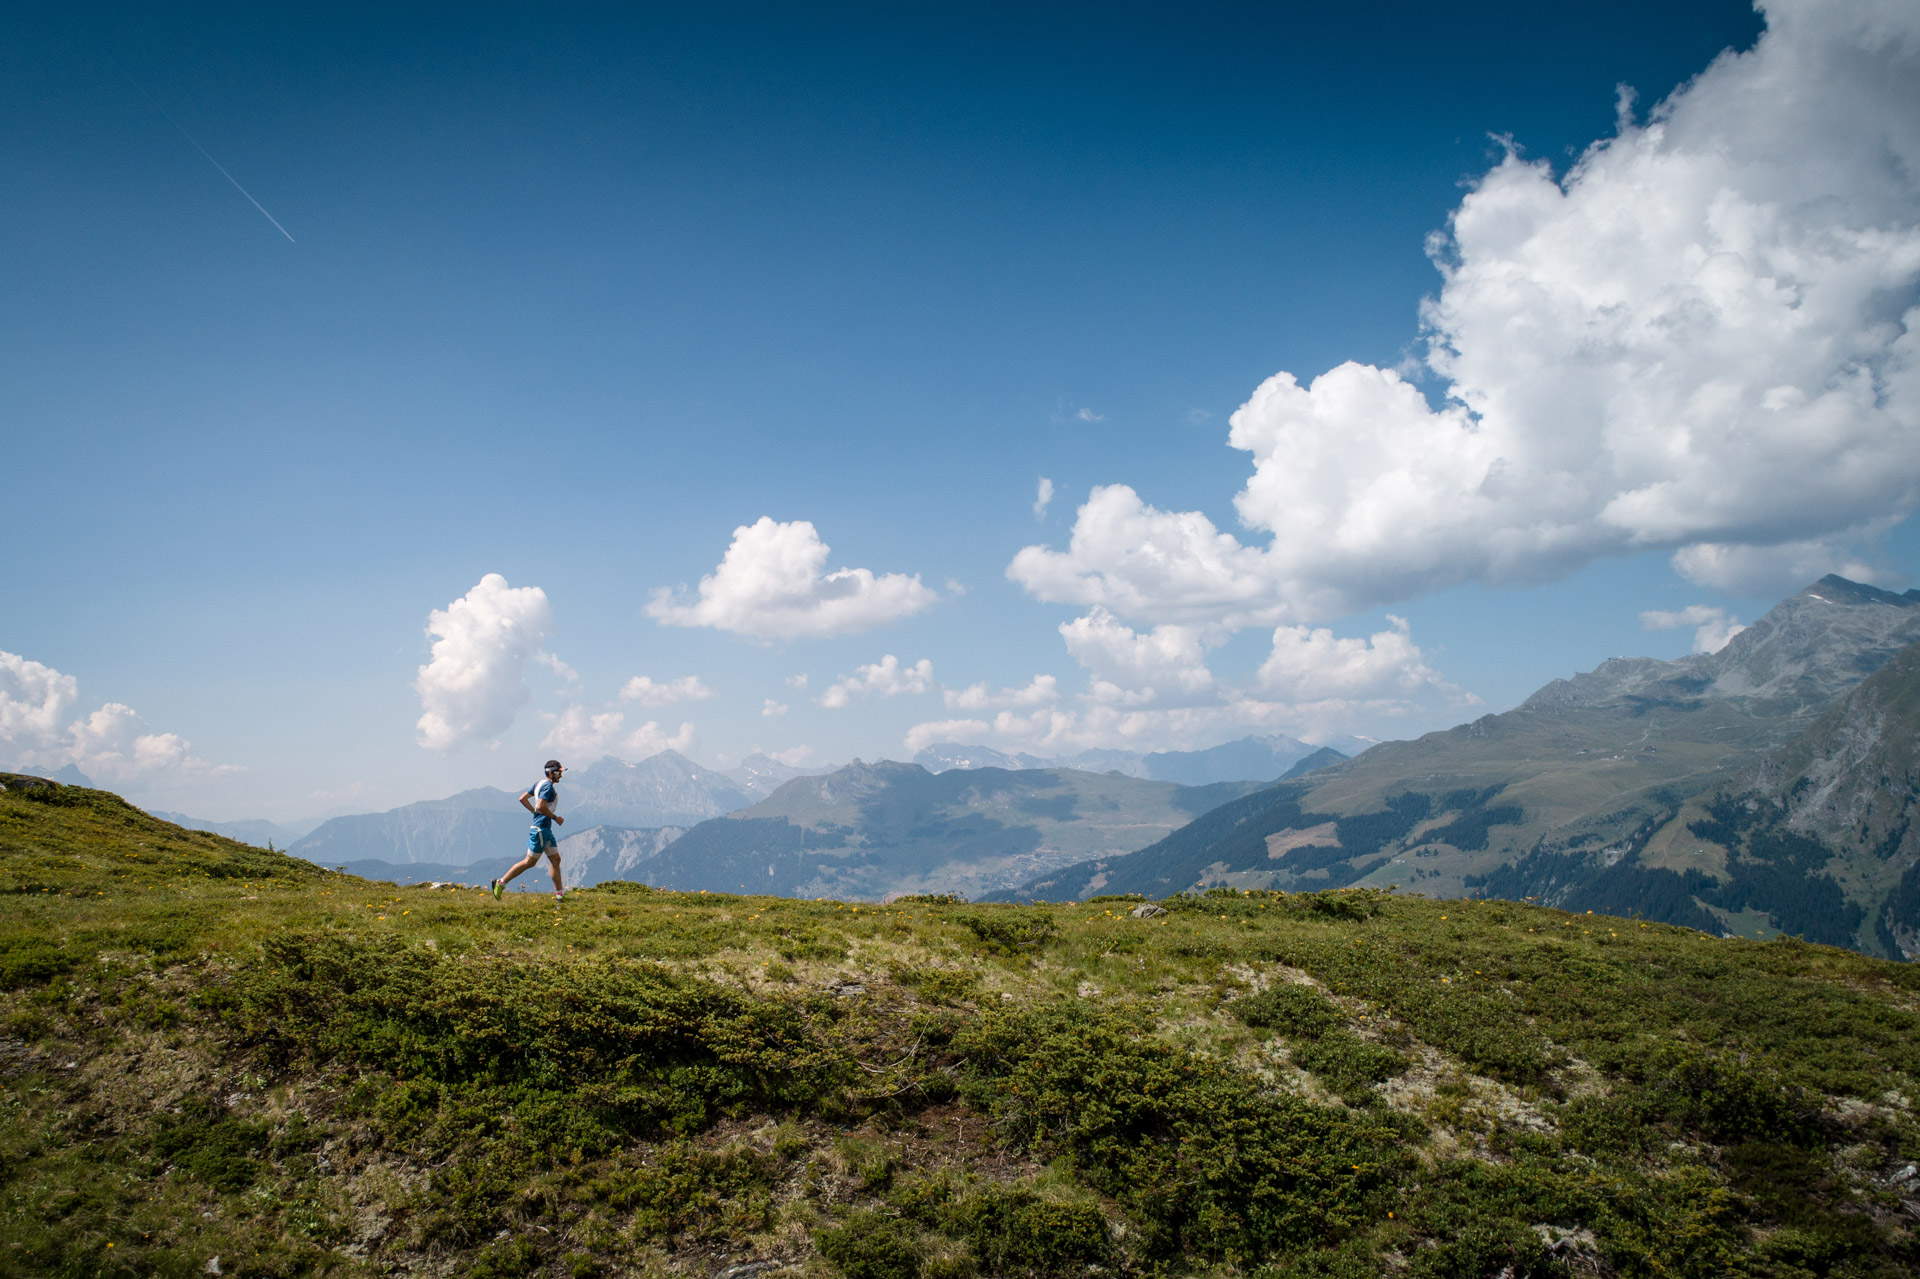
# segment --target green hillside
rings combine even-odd
[[[1911,1275],[1920,1264],[1919,969],[1803,943],[1720,940],[1668,926],[1505,903],[1434,902],[1371,892],[1210,892],[1135,918],[1132,900],[1024,908],[913,900],[886,907],[603,885],[562,903],[365,882],[160,822],[103,793],[0,776],[0,1275],[197,1275],[222,1275],[703,1276],[874,1279],[1144,1275]]]

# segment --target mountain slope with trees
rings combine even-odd
[[[1042,876],[1006,896],[1068,899],[1103,892],[1169,893],[1202,884],[1300,889],[1396,884],[1437,897],[1488,896],[1644,915],[1705,930],[1764,936],[1783,931],[1895,956],[1897,929],[1913,927],[1903,878],[1908,854],[1888,854],[1871,866],[1797,816],[1777,829],[1760,811],[1756,778],[1764,760],[1782,759],[1831,712],[1850,725],[1898,714],[1899,698],[1851,716],[1837,708],[1877,670],[1901,680],[1920,636],[1920,591],[1895,594],[1830,576],[1788,599],[1716,653],[1668,661],[1622,658],[1541,689],[1518,708],[1413,741],[1384,743],[1352,761],[1253,794],[1129,856],[1094,860]],[[1883,842],[1899,820],[1891,791],[1873,811],[1887,816],[1874,837]],[[1885,743],[1911,742],[1912,732],[1890,731]]]

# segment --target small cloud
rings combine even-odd
[[[895,655],[887,654],[880,662],[857,667],[853,675],[828,687],[817,701],[819,705],[832,709],[844,708],[856,697],[875,695],[887,697],[928,692],[935,687],[931,662],[926,658],[909,667],[902,667]]]
[[[579,676],[576,670],[552,653],[543,650],[534,655],[534,661],[551,669],[565,681],[569,683],[578,682]]]
[[[936,742],[951,741],[976,744],[992,732],[992,724],[976,719],[953,719],[916,724],[907,734],[903,742],[908,752],[915,753]]]
[[[1747,627],[1721,607],[1704,605],[1693,605],[1677,611],[1651,610],[1641,612],[1638,616],[1644,630],[1678,629],[1691,626],[1696,628],[1692,652],[1698,654],[1717,652]]]
[[[1048,675],[1036,675],[1027,686],[1019,688],[1003,687],[997,694],[990,692],[985,682],[976,683],[962,690],[946,690],[943,695],[945,703],[951,709],[978,710],[993,707],[1027,707],[1049,704],[1060,699],[1056,676]]]
[[[763,701],[762,716],[768,718],[782,718],[789,712],[789,705],[781,703],[770,698]]]
[[[1036,499],[1031,507],[1036,520],[1044,519],[1048,507],[1053,499],[1055,491],[1054,485],[1050,478],[1042,476],[1038,479]]]
[[[808,686],[809,678],[808,673],[800,673],[787,677],[785,682],[788,687],[797,691],[803,690]]]
[[[845,568],[824,572],[830,550],[809,521],[778,522],[764,516],[754,524],[736,527],[731,545],[714,572],[703,577],[693,595],[664,588],[655,591],[645,611],[663,625],[712,628],[766,640],[829,636],[864,631],[925,611],[939,596],[915,575],[896,573],[877,575],[867,568]]]
[[[636,676],[630,679],[619,693],[622,701],[637,701],[646,706],[662,706],[684,701],[705,700],[715,697],[716,693],[695,674],[663,682],[657,682],[646,676]]]
[[[1199,408],[1191,408],[1185,413],[1184,417],[1187,424],[1197,426],[1205,423],[1211,419],[1213,415],[1210,411]]]
[[[761,751],[770,758],[789,767],[804,767],[813,756],[813,749],[805,744],[777,751]]]
[[[964,596],[967,592],[965,585],[953,577],[947,577],[944,583],[945,588],[951,596],[959,597]]]
[[[685,752],[693,748],[694,724],[685,721],[671,737],[653,720],[628,730],[623,712],[615,710],[598,711],[575,704],[552,718],[553,725],[541,744],[541,749],[553,751],[556,755],[595,758],[614,753],[631,760],[645,758],[669,749]]]
[[[1104,415],[1095,412],[1087,407],[1080,407],[1074,415],[1077,421],[1090,423],[1104,421]]]

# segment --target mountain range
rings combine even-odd
[[[806,773],[762,755],[751,756],[738,767],[725,773],[703,767],[670,749],[633,764],[610,756],[570,772],[562,783],[560,811],[575,833],[599,826],[637,830],[683,828],[749,806],[785,782]],[[294,855],[329,866],[371,861],[400,865],[415,863],[461,865],[511,854],[524,847],[529,818],[516,793],[485,786],[442,799],[418,802],[381,813],[337,817],[323,823],[287,848]]]
[[[613,879],[638,879],[631,872],[685,832],[681,828],[637,829],[595,826],[560,841],[564,885],[569,889],[587,887]],[[522,854],[518,848],[493,853],[471,863],[393,862],[375,858],[336,863],[336,869],[370,880],[405,885],[435,882],[480,885],[503,873]],[[550,892],[551,882],[547,868],[542,864],[514,882],[515,890]]]
[[[1920,592],[1896,594],[1830,575],[1782,603],[1720,650],[1670,661],[1624,657],[1541,689],[1519,707],[1412,741],[1385,743],[1350,761],[1240,797],[1133,855],[1097,858],[1037,878],[1004,896],[1062,900],[1123,891],[1159,896],[1202,885],[1296,889],[1396,883],[1434,896],[1532,899],[1571,908],[1631,912],[1718,932],[1759,936],[1781,931],[1877,953],[1911,955],[1920,885],[1910,815],[1920,796],[1914,764]]]
[[[1360,753],[1376,744],[1375,739],[1343,736],[1319,746],[1282,734],[1267,736],[1252,736],[1203,750],[1142,753],[1113,750],[1090,750],[1069,756],[1048,758],[1025,753],[1008,754],[989,747],[940,742],[919,750],[913,761],[934,774],[953,769],[1001,768],[1006,770],[1067,768],[1095,772],[1117,771],[1130,776],[1200,786],[1217,782],[1277,779],[1305,758],[1331,748],[1342,758]]]
[[[202,830],[255,846],[285,848],[320,825],[321,819],[289,823],[279,823],[262,819],[251,819],[223,822],[195,818],[185,814],[155,809],[150,811],[151,815],[187,829]],[[53,779],[73,785],[92,786],[91,782],[83,780],[77,781],[56,774]]]
[[[661,887],[871,899],[898,893],[952,893],[973,897],[1016,885],[1055,868],[1096,856],[1121,854],[1154,842],[1198,815],[1265,783],[1245,780],[1193,787],[1105,772],[1059,769],[954,769],[935,774],[917,764],[857,761],[828,775],[794,779],[751,807],[700,824],[621,875]]]

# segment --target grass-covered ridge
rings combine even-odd
[[[1920,1176],[1900,1176],[1920,1155],[1920,970],[1797,942],[1727,942],[1668,926],[1499,903],[1433,902],[1375,893],[1213,893],[1137,919],[1134,900],[1014,907],[913,899],[884,906],[605,887],[551,900],[370,884],[153,820],[105,793],[1,779],[0,1274],[201,1274],[216,1253],[225,1274],[718,1275],[742,1265],[813,1279],[919,1279],[1140,1273],[1785,1275],[1901,1275],[1920,1267]]]

